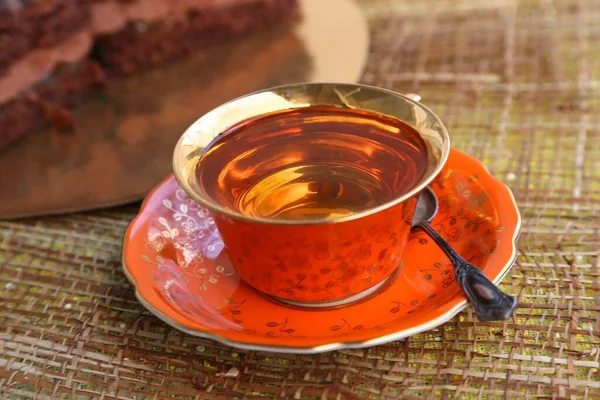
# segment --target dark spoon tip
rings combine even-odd
[[[512,296],[506,295],[504,300],[504,304],[497,306],[487,306],[480,310],[476,310],[477,320],[484,322],[497,321],[501,321],[508,320],[513,314],[518,305],[518,302],[516,298]]]

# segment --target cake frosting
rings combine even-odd
[[[92,45],[92,38],[88,31],[82,31],[73,35],[61,43],[50,48],[39,48],[29,53],[11,66],[0,80],[0,105],[4,104],[18,94],[46,76],[60,63],[67,63],[76,62],[86,57]]]

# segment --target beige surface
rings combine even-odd
[[[311,16],[298,28],[297,33],[303,40],[307,53],[311,55],[313,62],[309,80],[313,82],[334,82],[353,83],[359,80],[368,56],[369,35],[367,22],[361,10],[355,0],[302,0],[302,7],[304,15]]]
[[[360,2],[369,14],[371,30],[371,51],[362,81],[406,92],[416,92],[446,123],[455,146],[484,161],[493,173],[512,188],[524,219],[517,262],[501,285],[507,292],[519,294],[521,305],[514,319],[501,323],[478,323],[468,309],[437,329],[389,345],[310,356],[281,355],[237,350],[177,332],[144,310],[120,269],[121,235],[136,211],[135,206],[67,216],[0,223],[0,399],[9,399],[254,399],[258,398],[309,399],[600,399],[600,128],[600,55],[596,49],[600,39],[600,2],[580,0],[470,1],[438,1],[378,0]]]

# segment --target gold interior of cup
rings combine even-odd
[[[402,202],[424,189],[439,173],[447,160],[450,148],[449,135],[441,120],[428,108],[406,96],[384,89],[358,84],[326,83],[304,83],[275,87],[241,97],[224,104],[200,117],[182,135],[175,147],[173,157],[173,171],[178,182],[191,198],[211,211],[238,219],[263,223],[292,225],[343,222],[375,213]],[[409,191],[401,196],[381,205],[337,219],[325,220],[279,220],[251,217],[225,208],[204,194],[197,179],[196,169],[204,150],[215,138],[228,129],[250,118],[270,113],[309,106],[330,106],[365,111],[395,118],[415,128],[426,144],[428,152],[427,166],[419,182]]]

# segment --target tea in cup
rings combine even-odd
[[[439,118],[423,105],[397,93],[364,85],[313,83],[282,86],[251,94],[225,104],[204,115],[188,128],[176,145],[173,162],[175,176],[187,195],[211,211],[233,265],[240,277],[258,291],[287,303],[310,307],[338,305],[353,301],[374,292],[401,266],[402,255],[409,235],[419,193],[437,176],[447,159],[450,147],[448,133]]]

